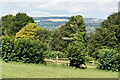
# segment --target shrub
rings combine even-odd
[[[65,58],[66,57],[65,53],[58,51],[47,51],[46,54],[46,58],[56,58],[57,55],[58,57],[59,58]]]
[[[14,47],[14,39],[10,37],[6,36],[7,37],[2,37],[2,57],[5,62],[6,60],[6,62],[11,60],[11,57],[12,51]]]
[[[67,51],[68,53],[68,57],[70,61],[70,66],[73,66],[77,68],[80,68],[82,64],[85,64],[85,54],[83,53],[82,52],[84,48],[84,44],[82,42],[78,42],[76,41],[72,43],[73,44],[68,45]]]
[[[98,51],[99,55],[99,60],[98,58],[99,63],[98,68],[103,70],[107,70],[118,71],[118,67],[120,67],[120,64],[118,64],[119,60],[118,62],[120,54],[119,53],[115,53],[117,52],[113,49],[102,49]]]
[[[29,39],[24,39],[20,38],[22,39],[18,39],[15,41],[14,50],[12,54],[12,60],[15,61],[21,61],[25,63],[43,63],[44,62],[43,58],[44,60],[44,51],[48,50],[47,49],[47,47],[44,43],[40,43],[42,42],[35,40],[37,41]]]
[[[95,60],[93,57],[85,56],[85,61],[87,62]]]

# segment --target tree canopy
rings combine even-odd
[[[7,15],[2,17],[2,35],[9,36],[13,36],[21,29],[26,25],[29,23],[34,23],[34,19],[26,14],[27,13],[19,13],[14,16],[12,15]]]
[[[102,22],[100,27],[96,29],[95,33],[92,33],[89,40],[88,47],[88,51],[89,55],[99,60],[100,65],[99,66],[100,69],[109,70],[118,71],[118,69],[120,66],[118,62],[120,62],[120,59],[117,57],[120,57],[120,12],[116,12],[118,13],[113,13],[112,15],[108,16],[108,18]],[[114,50],[114,54],[113,52]],[[109,56],[110,55],[112,56]],[[114,66],[111,66],[112,65]]]
[[[41,31],[39,30],[43,30],[43,29],[36,25],[34,24],[36,23],[30,23],[27,25],[18,32],[17,32],[15,37],[16,39],[21,38],[28,38],[29,39],[35,37],[35,35],[36,35],[38,30]]]

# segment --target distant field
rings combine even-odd
[[[70,17],[33,17],[35,21],[35,23],[39,26],[48,30],[54,30],[58,28],[58,26],[65,24],[67,21],[68,23],[68,18]],[[103,20],[104,19],[87,18],[84,18],[85,24],[87,28],[93,27],[92,28],[97,28]],[[93,29],[93,30],[94,30],[95,29]]]
[[[2,77],[5,78],[116,78],[118,77],[118,73],[116,72],[107,71],[99,70],[94,68],[82,69],[76,69],[72,67],[68,67],[63,65],[59,65],[51,64],[46,65],[38,64],[39,65],[35,64],[27,64],[21,63],[11,62],[7,63],[3,62],[3,69],[2,74],[3,72]]]

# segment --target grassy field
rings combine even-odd
[[[2,77],[5,78],[116,78],[118,77],[118,73],[116,72],[107,71],[99,70],[94,68],[82,69],[76,69],[72,67],[68,67],[63,65],[47,64],[49,65],[37,64],[27,64],[21,63],[11,62],[7,63],[3,62],[2,67],[3,65]]]

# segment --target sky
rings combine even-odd
[[[68,17],[76,15],[81,15],[85,18],[93,18],[106,19],[107,17],[108,16],[113,13],[118,11],[118,4],[119,0],[98,0],[100,1],[96,0],[28,0],[30,1],[26,0],[0,0],[0,17],[8,14],[12,14],[14,15],[19,12],[23,13],[27,13],[29,16],[36,17],[40,17],[57,16],[68,16]]]

